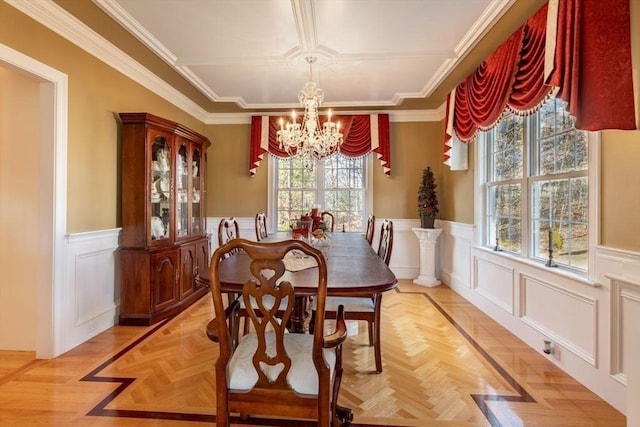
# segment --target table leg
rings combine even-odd
[[[297,333],[304,333],[305,305],[306,297],[295,295],[294,308],[293,312],[291,316],[291,325],[290,332]]]

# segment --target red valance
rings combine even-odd
[[[448,142],[454,131],[460,140],[467,142],[473,139],[478,130],[490,129],[507,109],[520,114],[527,114],[535,110],[553,89],[559,90],[557,96],[568,103],[569,112],[576,118],[576,128],[588,130],[617,129],[637,129],[634,106],[630,30],[630,0],[555,0],[543,7],[482,63],[448,96],[445,138],[445,163],[448,159]]]
[[[359,157],[374,152],[379,160],[386,175],[390,175],[391,166],[390,151],[389,120],[388,114],[374,114],[370,115],[341,115],[333,116],[334,122],[340,122],[344,139],[339,151],[343,155],[349,157]],[[276,133],[279,128],[279,122],[280,116],[252,116],[249,167],[251,176],[255,176],[256,170],[264,156],[265,152],[279,158],[285,158],[289,157],[287,153],[279,148]]]
[[[549,92],[551,87],[544,85],[543,73],[544,65],[547,7],[545,5],[504,43],[477,67],[475,71],[456,87],[453,127],[459,139],[466,141],[471,140],[479,129],[488,129],[496,123],[507,108],[513,111],[524,114],[539,105]]]

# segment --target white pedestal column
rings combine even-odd
[[[420,249],[420,275],[412,282],[415,284],[431,287],[437,286],[441,283],[435,276],[435,270],[436,242],[443,229],[437,228],[430,229],[424,228],[412,228],[413,231],[419,239]]]

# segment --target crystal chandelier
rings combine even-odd
[[[331,121],[331,109],[327,113],[327,119],[321,126],[319,118],[318,110],[324,98],[324,93],[312,79],[312,65],[317,61],[317,57],[306,57],[310,72],[310,78],[298,95],[300,103],[304,108],[304,115],[301,122],[297,122],[296,114],[293,110],[291,122],[285,122],[281,117],[280,122],[281,129],[277,131],[277,139],[280,149],[284,150],[289,156],[302,159],[307,164],[312,164],[316,161],[336,153],[343,141],[343,136],[340,132],[340,122],[335,123]]]

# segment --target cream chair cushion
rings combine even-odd
[[[318,395],[318,377],[312,361],[313,334],[284,334],[284,343],[287,353],[291,360],[291,366],[287,379],[291,387],[300,394]],[[242,337],[229,363],[228,385],[231,390],[250,390],[256,383],[258,379],[258,374],[255,369],[252,360],[258,344],[256,335],[252,333]],[[324,357],[330,369],[330,376],[333,380],[333,373],[335,366],[336,358],[335,349],[323,349]],[[267,354],[275,356],[275,333],[269,331],[266,335]],[[276,378],[278,373],[282,370],[282,366],[277,365],[273,366],[265,366],[261,368],[268,378]]]
[[[366,297],[327,297],[326,300],[325,311],[329,311],[333,312],[337,311],[340,304],[344,306],[345,313],[352,312],[371,312],[375,310],[373,299]],[[315,299],[311,301],[311,309],[315,311],[316,309],[316,303]]]

